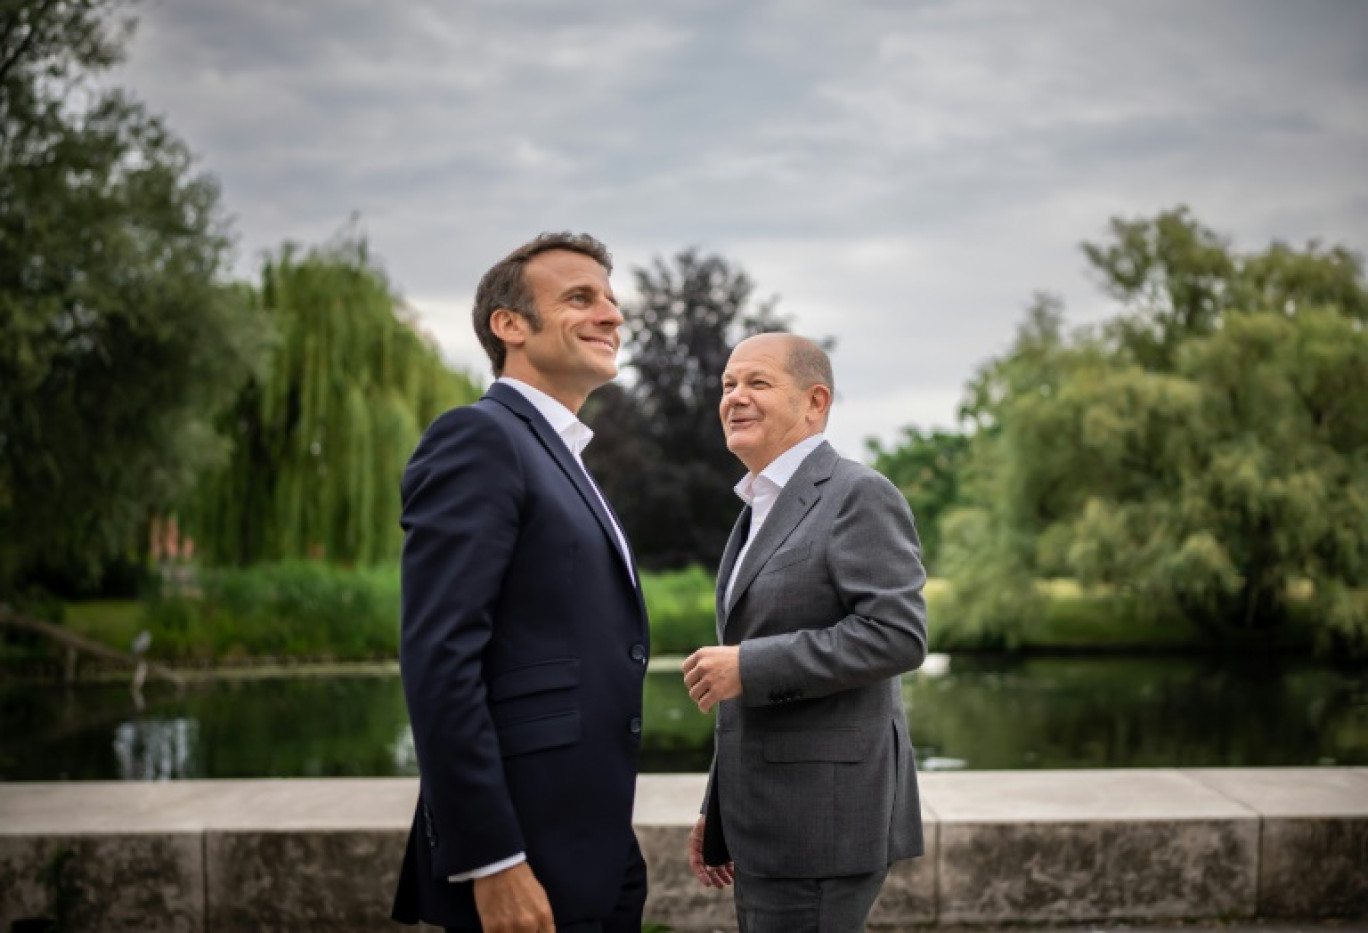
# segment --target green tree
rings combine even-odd
[[[211,424],[261,357],[264,327],[254,310],[222,278],[230,240],[215,180],[197,171],[190,153],[165,125],[122,91],[106,87],[104,73],[119,60],[131,28],[119,0],[7,0],[0,7],[0,594],[42,579],[93,585],[112,560],[142,553],[148,516],[174,505],[193,484],[198,473],[226,452]]]
[[[398,490],[401,472],[423,429],[444,409],[476,400],[479,391],[469,378],[447,367],[434,344],[420,333],[361,239],[348,235],[303,255],[288,245],[264,264],[259,301],[278,338],[267,373],[248,382],[221,426],[233,449],[225,467],[206,476],[186,525],[210,562],[239,565],[295,558],[320,557],[347,564],[371,564],[396,558],[401,544]]]
[[[889,478],[899,489],[907,500],[916,520],[926,565],[932,574],[939,570],[940,537],[940,519],[948,509],[960,503],[960,478],[969,449],[969,436],[960,433],[937,430],[926,433],[911,427],[904,428],[901,444],[886,448],[873,438],[866,443],[874,468]]]
[[[747,273],[723,258],[689,249],[678,253],[671,264],[657,258],[650,267],[633,270],[638,297],[625,314],[626,378],[621,385],[610,385],[591,396],[585,412],[586,423],[596,432],[596,441],[586,450],[586,460],[621,518],[641,564],[651,570],[674,569],[694,563],[716,567],[739,508],[732,486],[746,471],[726,448],[719,421],[721,376],[732,347],[743,338],[760,332],[788,330],[788,321],[774,311],[775,299],[752,304],[754,286]]]
[[[1025,626],[1044,611],[1043,602],[1035,586],[1034,541],[1060,490],[1033,484],[1018,467],[1031,456],[1048,456],[1052,445],[1048,435],[1019,431],[1015,420],[1001,415],[1010,405],[1021,404],[1047,412],[1067,368],[1062,303],[1054,296],[1039,293],[1029,306],[1010,352],[983,365],[968,386],[960,416],[972,428],[968,448],[959,465],[957,492],[960,504],[949,507],[940,520],[936,571],[954,582],[947,608],[959,621],[958,628],[977,645],[1014,649]]]
[[[1368,403],[1368,296],[1360,261],[1348,250],[1278,245],[1242,256],[1180,209],[1147,221],[1114,222],[1112,243],[1084,247],[1110,293],[1124,301],[1121,313],[1097,332],[1062,338],[1058,326],[1028,326],[1010,353],[986,366],[969,390],[966,412],[979,426],[969,463],[970,508],[951,517],[959,563],[955,596],[974,612],[1002,594],[984,592],[984,574],[1026,578],[1067,576],[1133,591],[1156,611],[1175,611],[1203,625],[1222,643],[1271,644],[1299,606],[1317,624],[1321,646],[1368,650],[1368,420],[1361,415]],[[1007,630],[1026,621],[998,605],[992,609]]]

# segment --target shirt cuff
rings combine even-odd
[[[510,857],[470,871],[449,876],[449,881],[455,883],[469,881],[489,876],[513,867],[526,861],[526,854],[521,852]]]

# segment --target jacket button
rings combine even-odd
[[[644,645],[638,643],[631,645],[630,656],[633,661],[641,662],[646,659],[646,653]]]
[[[640,734],[642,728],[642,720],[638,717],[633,717],[629,723],[629,730],[633,735]]]

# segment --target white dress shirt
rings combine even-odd
[[[583,451],[593,439],[594,433],[588,426],[579,421],[575,414],[557,400],[526,383],[511,377],[501,376],[497,381],[518,390],[541,414],[566,445],[588,480],[612,526],[616,536],[621,554],[634,583],[636,579],[626,538],[592,476],[585,466],[581,456]]]
[[[530,385],[514,378],[503,376],[495,380],[516,390],[528,400],[546,420],[565,444],[584,473],[609,519],[617,538],[621,555],[634,582],[636,578],[631,563],[630,554],[625,537],[599,489],[584,464],[581,455],[593,437],[593,432],[559,401]],[[464,882],[492,875],[526,861],[526,853],[520,852],[510,857],[470,871],[449,876],[450,882]]]
[[[735,492],[752,510],[749,533],[735,560],[725,593],[726,605],[731,603],[732,590],[742,563],[750,547],[780,494],[802,463],[825,439],[821,432],[800,441],[776,458],[757,475],[749,473],[736,484]]]

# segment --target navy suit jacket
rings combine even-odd
[[[557,925],[606,916],[614,909],[630,854],[636,853],[631,822],[642,717],[642,686],[649,649],[645,607],[606,513],[578,463],[542,416],[516,389],[496,382],[477,404],[445,412],[425,432],[402,479],[403,512],[401,671],[421,777],[420,795],[393,909],[394,920],[479,930],[472,885],[447,879],[522,852],[547,893]]]

